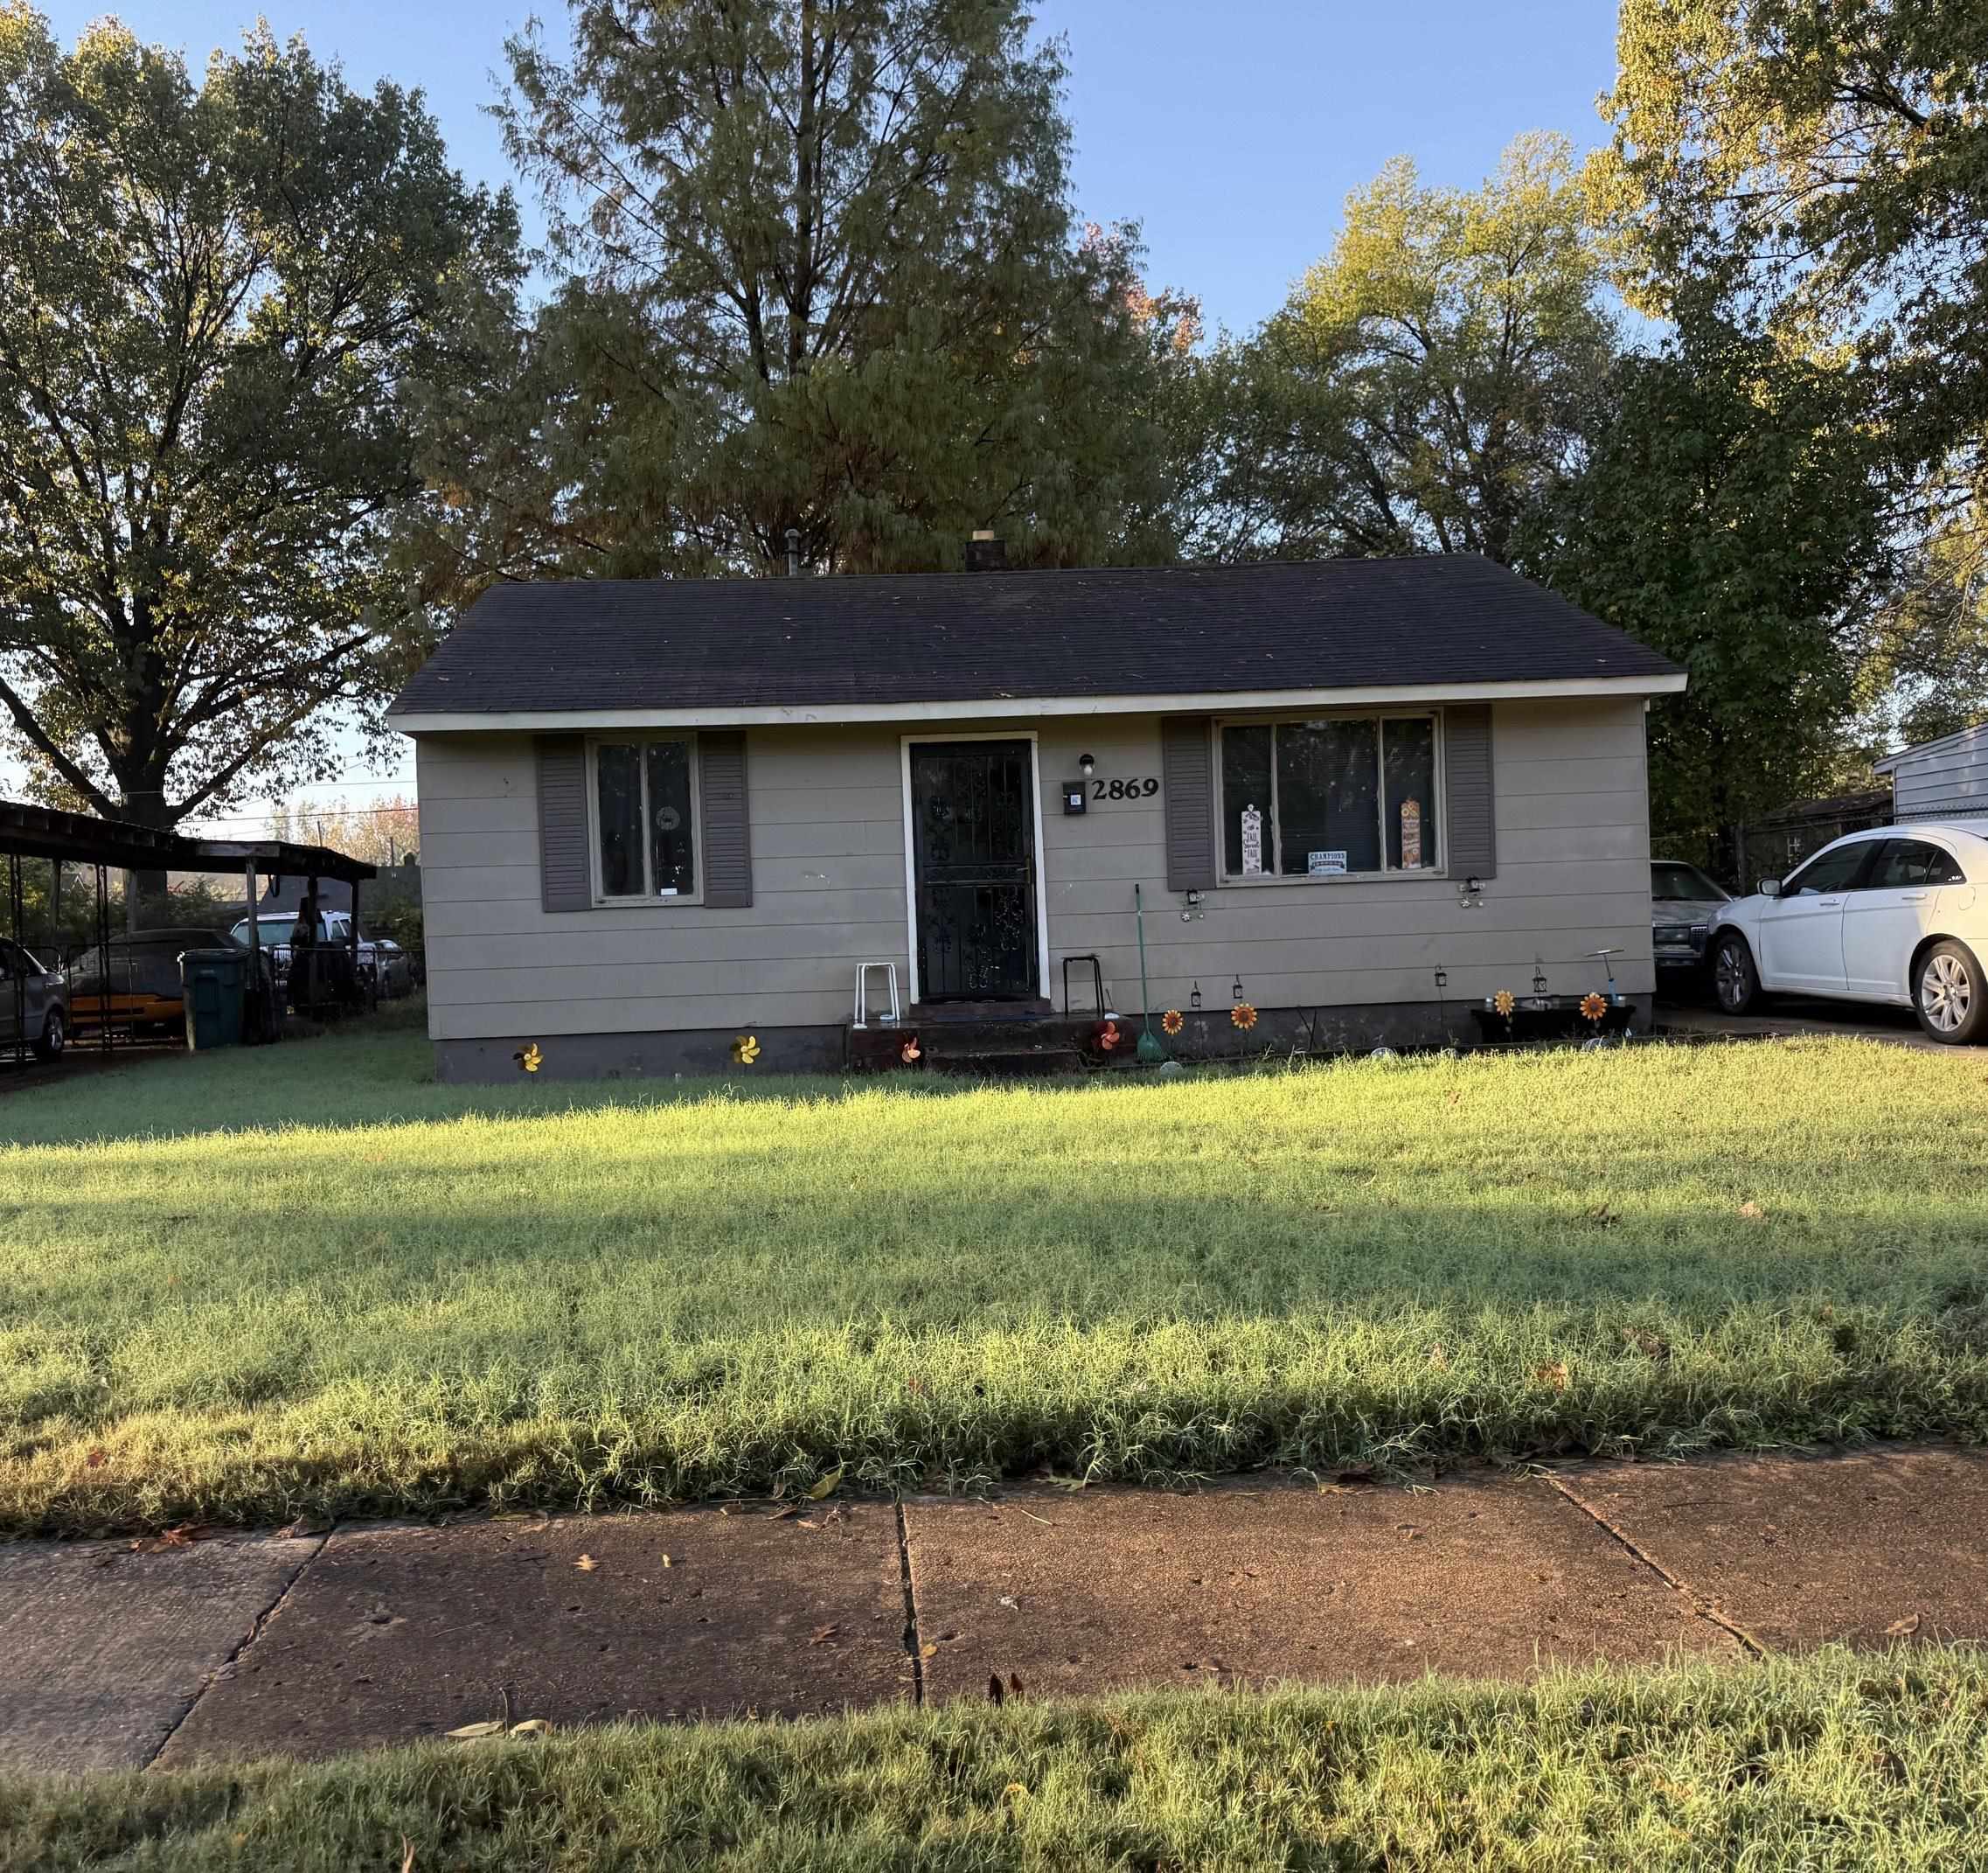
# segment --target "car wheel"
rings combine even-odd
[[[1981,1040],[1988,1030],[1988,981],[1978,961],[1964,945],[1950,939],[1934,943],[1918,963],[1914,987],[1914,1005],[1922,1028],[1932,1040],[1947,1044],[1965,1044]]]
[[[59,1057],[65,1050],[66,1036],[62,1013],[59,1009],[51,1009],[46,1015],[41,1037],[33,1043],[35,1053],[44,1061],[52,1061]]]
[[[1719,937],[1713,957],[1713,983],[1715,998],[1721,1011],[1730,1015],[1743,1015],[1756,1009],[1763,1000],[1757,970],[1748,943],[1739,933],[1729,931]]]

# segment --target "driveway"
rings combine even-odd
[[[1678,1034],[1777,1039],[1795,1035],[1854,1036],[1940,1054],[1957,1051],[1928,1039],[1910,1009],[1826,999],[1775,997],[1765,1013],[1743,1016],[1727,1015],[1707,997],[1660,992],[1655,1008],[1655,1028]]]

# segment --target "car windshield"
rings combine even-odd
[[[1651,866],[1651,895],[1654,902],[1716,902],[1727,901],[1728,894],[1695,867],[1678,861],[1656,861]]]

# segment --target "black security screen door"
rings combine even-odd
[[[973,741],[914,745],[910,751],[919,993],[924,1001],[1030,999],[1039,993],[1033,842],[1035,815],[1032,749],[1027,741]]]

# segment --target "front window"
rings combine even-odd
[[[1783,887],[1783,895],[1789,897],[1833,893],[1852,888],[1872,852],[1872,846],[1866,842],[1854,842],[1824,851],[1792,876]]]
[[[596,895],[601,900],[629,902],[693,897],[698,890],[694,843],[696,776],[695,749],[691,740],[602,741],[593,747]]]
[[[1234,881],[1265,877],[1332,877],[1431,870],[1440,866],[1437,812],[1438,741],[1436,717],[1425,715],[1333,716],[1317,720],[1227,724],[1221,730],[1220,786],[1227,876]]]

